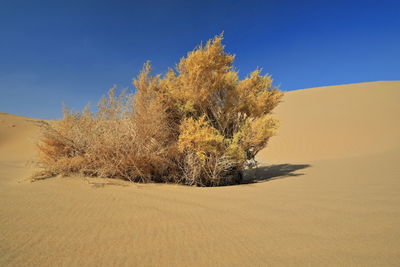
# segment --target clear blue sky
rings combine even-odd
[[[100,96],[115,84],[121,88],[129,86],[146,60],[151,60],[156,74],[164,72],[168,66],[174,66],[184,55],[198,44],[224,31],[226,50],[237,55],[235,64],[242,77],[257,67],[261,67],[275,79],[275,85],[280,85],[283,91],[320,86],[382,80],[400,80],[400,1],[300,1],[155,1],[104,1],[100,0],[36,1],[0,1],[0,111],[34,117],[52,119],[61,117],[61,103],[79,110],[88,102],[96,104]]]

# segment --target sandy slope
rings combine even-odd
[[[269,149],[260,154],[261,161],[276,164],[248,174],[248,179],[255,176],[268,181],[243,185],[217,188],[196,188],[163,184],[136,185],[119,182],[107,185],[98,179],[88,181],[82,178],[58,178],[32,183],[22,179],[31,171],[26,163],[35,155],[34,144],[38,134],[39,121],[0,113],[0,266],[135,266],[263,266],[267,265],[350,266],[400,266],[400,131],[399,116],[400,82],[377,82],[310,89],[287,93],[276,114],[282,121],[280,134],[271,141]]]

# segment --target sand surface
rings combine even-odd
[[[400,104],[400,81],[355,84],[307,89],[287,93],[282,104],[276,109],[276,116],[282,120],[279,135],[271,140],[269,148],[261,152],[259,159],[268,165],[246,174],[247,179],[257,179],[257,183],[215,188],[199,188],[160,184],[132,184],[110,180],[60,177],[31,183],[27,179],[34,168],[35,146],[39,133],[40,120],[0,113],[0,266],[400,266]]]

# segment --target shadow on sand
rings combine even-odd
[[[295,173],[295,171],[307,168],[311,166],[307,164],[277,164],[279,165],[262,166],[257,168],[245,170],[243,174],[243,180],[242,184],[248,184],[268,181],[278,179],[290,177],[295,177],[300,176],[305,174],[303,173]]]

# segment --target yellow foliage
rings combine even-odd
[[[264,115],[264,116],[251,120],[246,121],[239,131],[235,133],[231,146],[238,146],[242,152],[243,151],[247,154],[246,159],[253,159],[258,152],[265,147],[270,137],[274,135],[277,128],[278,121],[268,115]]]
[[[207,123],[204,115],[199,120],[195,120],[191,117],[184,119],[180,127],[180,133],[178,141],[178,148],[180,152],[193,151],[202,162],[209,157],[224,152],[224,137],[218,133],[218,131]]]
[[[97,112],[92,113],[86,108],[82,113],[65,110],[63,119],[54,126],[46,130],[41,141],[40,148],[47,171],[52,174],[81,173],[85,175],[114,177],[135,181],[148,182],[152,181],[181,183],[190,185],[211,186],[236,183],[240,182],[240,172],[247,167],[261,149],[265,147],[270,137],[274,135],[278,122],[269,115],[280,101],[282,94],[278,89],[272,86],[272,79],[269,75],[262,76],[260,70],[256,70],[243,80],[239,80],[238,72],[232,67],[235,56],[226,53],[222,44],[222,34],[195,48],[179,61],[175,69],[169,69],[165,75],[151,75],[151,67],[149,62],[145,63],[143,69],[133,83],[136,88],[135,95],[124,93],[117,95],[115,88],[110,89],[108,95],[99,101]]]

